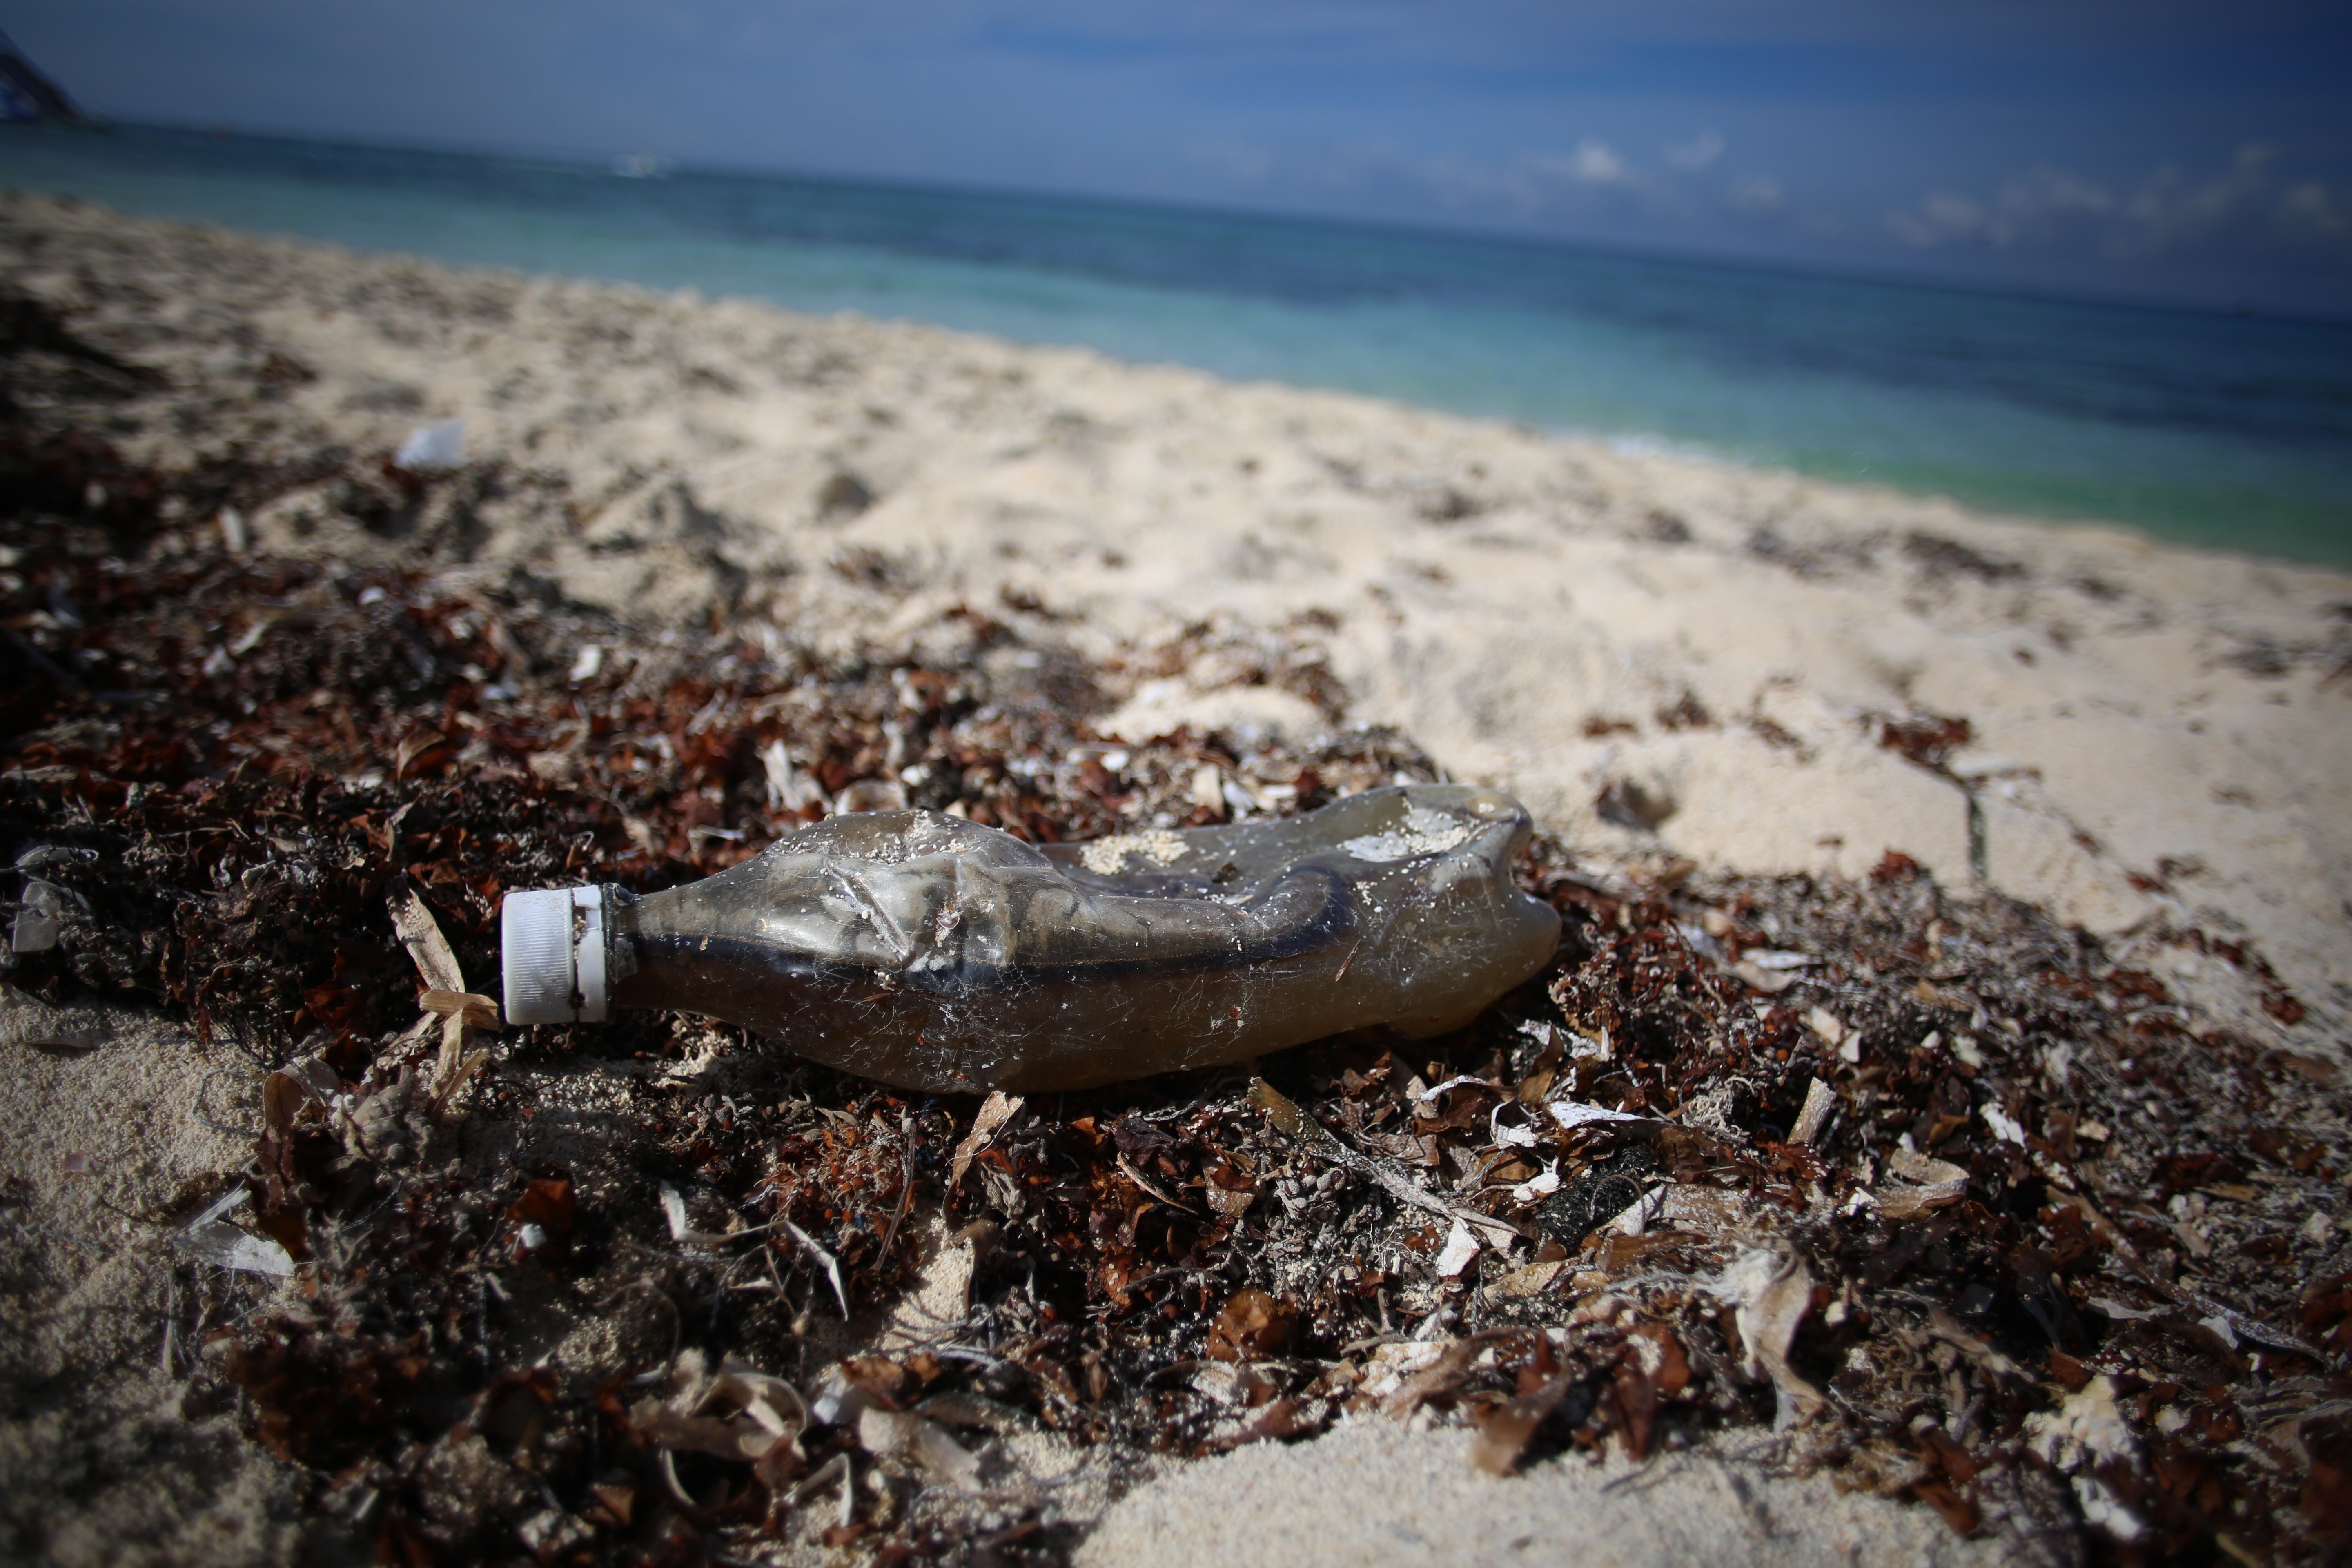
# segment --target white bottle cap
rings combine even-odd
[[[503,900],[501,947],[505,1019],[514,1025],[604,1020],[607,1011],[604,890],[593,887],[510,892]]]

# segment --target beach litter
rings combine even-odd
[[[425,473],[456,468],[464,464],[465,427],[463,419],[451,419],[415,428],[404,440],[392,460],[394,468],[412,473]]]
[[[845,813],[796,831],[716,878],[641,896],[613,885],[508,893],[500,910],[506,1016],[520,1024],[603,1020],[610,1007],[661,1007],[719,1019],[792,1041],[800,1054],[896,1087],[937,1091],[1071,1089],[1239,1060],[1351,1029],[1387,1027],[1422,1038],[1456,1030],[1550,960],[1558,942],[1559,914],[1516,886],[1510,870],[1533,831],[1525,809],[1497,791],[1443,784],[1368,790],[1293,817],[1034,847],[1006,832],[942,812],[905,808],[903,787],[887,781],[891,803],[844,800]],[[444,994],[463,989],[451,959],[426,974]],[[412,891],[402,920],[430,928]]]

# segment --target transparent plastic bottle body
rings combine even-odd
[[[1456,1028],[1549,961],[1559,940],[1557,913],[1514,885],[1509,868],[1532,830],[1525,810],[1495,790],[1439,785],[1371,791],[1298,817],[1039,847],[942,813],[907,811],[838,817],[797,833],[747,863],[698,883],[641,897],[599,889],[603,969],[612,1005],[701,1013],[774,1037],[811,1058],[898,1087],[929,1091],[1073,1089],[1233,1061],[1372,1024],[1426,1037]]]

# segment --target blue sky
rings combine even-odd
[[[88,105],[118,117],[392,142],[606,153],[643,150],[702,163],[1142,198],[1530,233],[1599,243],[1918,273],[2001,284],[2352,314],[2352,6],[2273,3],[1802,0],[1579,4],[1501,0],[1197,0],[1110,6],[1051,0],[872,0],[861,5],[681,0],[35,0],[0,9],[0,25]]]

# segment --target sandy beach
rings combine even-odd
[[[433,570],[457,588],[520,584],[662,637],[969,660],[988,623],[1093,671],[1102,706],[1080,717],[1108,744],[1195,731],[1302,747],[1370,725],[1398,732],[1456,780],[1502,786],[1594,875],[1811,876],[1854,884],[1906,858],[1958,898],[2014,900],[2104,941],[2111,963],[2158,975],[2198,1030],[2338,1070],[2352,1021],[2352,575],[2171,547],[2115,529],[1982,516],[1942,501],[1319,393],[894,323],[347,253],[0,196],[0,283],[47,303],[84,340],[163,378],[105,435],[133,459],[184,473],[226,460],[285,476],[265,503],[175,519],[184,550]],[[1135,1493],[1089,1562],[1168,1562],[1168,1532],[1270,1495],[1315,1496],[1314,1450],[1256,1448]],[[1805,1560],[1808,1551],[1973,1552],[1919,1508],[1848,1498],[1833,1520],[1748,1525],[1757,1561]],[[348,477],[439,421],[462,422],[464,481],[408,510]],[[1457,1436],[1397,1430],[1360,1462],[1391,1478],[1460,1471]],[[12,1066],[6,1165],[26,1170],[54,1062]],[[1320,1561],[1442,1560],[1370,1534],[1330,1537]],[[1595,1506],[1566,1488],[1508,1505],[1522,1533]],[[226,1160],[211,1135],[150,1162],[160,1183]],[[1627,1538],[1617,1562],[1670,1561],[1693,1542]],[[1432,1505],[1462,1529],[1490,1505],[1452,1494]],[[1673,1484],[1695,1510],[1721,1485],[1696,1469]],[[237,1542],[292,1552],[295,1537],[247,1524]],[[253,1510],[276,1483],[248,1476]]]

